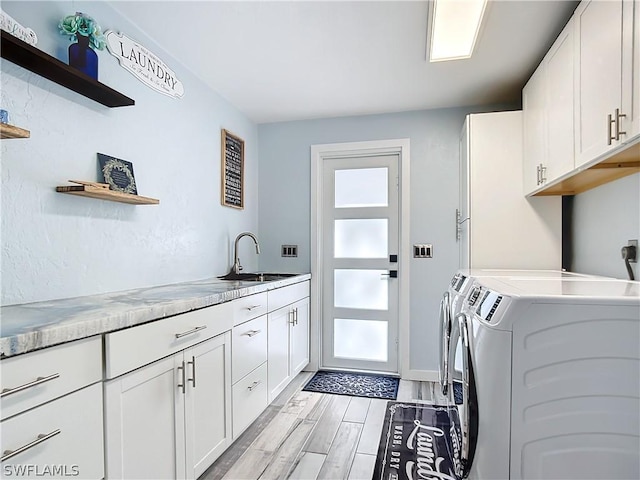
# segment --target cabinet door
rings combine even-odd
[[[608,115],[615,117],[615,111],[622,108],[621,90],[622,66],[622,0],[610,1],[583,1],[578,7],[575,14],[576,55],[575,60],[576,98],[575,119],[576,133],[575,138],[576,168],[595,159],[616,145],[620,142],[609,140],[610,136],[615,134],[615,126],[608,123]]]
[[[268,314],[268,380],[269,402],[273,400],[284,388],[288,384],[291,377],[289,367],[289,340],[290,322],[293,321],[291,308],[285,307]]]
[[[623,32],[623,105],[626,104],[630,105],[631,112],[630,117],[631,123],[629,131],[626,138],[630,139],[640,134],[640,1],[637,0],[632,2],[628,1],[623,4]]]
[[[187,385],[185,401],[187,478],[198,478],[231,443],[231,338],[231,334],[227,332],[184,351],[184,359],[186,367],[186,381]]]
[[[183,355],[181,353],[161,360],[105,383],[105,426],[107,479],[181,479],[185,477],[184,400],[183,389],[177,385],[182,384],[182,363]]]
[[[540,167],[546,163],[546,113],[545,109],[546,101],[546,70],[543,62],[534,73],[523,89],[523,178],[525,195],[534,191],[540,187],[541,183]]]
[[[291,326],[290,335],[291,342],[290,351],[290,372],[292,377],[298,374],[309,362],[309,317],[310,305],[309,296],[293,305],[294,313],[294,322]]]
[[[551,48],[544,60],[544,67],[546,71],[546,99],[545,103],[546,121],[547,159],[542,161],[547,170],[544,174],[547,182],[551,182],[574,169],[574,67],[573,63],[574,55],[574,22],[572,18],[569,22]]]

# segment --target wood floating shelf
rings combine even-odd
[[[640,143],[637,142],[607,159],[602,161],[567,178],[558,182],[535,194],[533,196],[571,195],[576,195],[609,182],[640,172]]]
[[[161,203],[158,199],[136,195],[128,194],[89,184],[84,185],[60,186],[56,187],[56,192],[69,194],[93,198],[130,204],[139,205],[153,205]]]
[[[4,124],[0,123],[0,139],[6,139],[29,138],[30,136],[30,131],[8,124]]]
[[[103,84],[74,68],[4,31],[1,31],[1,44],[0,53],[1,57],[54,82],[108,107],[130,106],[135,104],[134,100]]]

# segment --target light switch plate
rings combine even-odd
[[[413,254],[414,258],[433,258],[433,248],[432,244],[413,244]]]
[[[297,257],[298,245],[282,245],[281,248],[281,256],[284,257]]]

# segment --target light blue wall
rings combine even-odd
[[[635,174],[604,185],[575,196],[573,222],[574,251],[573,270],[582,273],[602,275],[627,279],[627,272],[621,257],[621,248],[631,239],[640,239],[640,174]],[[640,274],[637,262],[631,265],[637,281]]]
[[[102,27],[126,33],[161,58],[184,84],[185,96],[177,100],[155,92],[119,66],[117,60],[106,51],[98,52],[100,81],[136,100],[135,106],[110,109],[3,60],[1,64],[1,108],[9,110],[11,123],[31,131],[31,139],[1,140],[2,200],[1,238],[2,304],[6,305],[173,283],[225,274],[231,263],[231,244],[238,232],[258,229],[257,126],[209,88],[108,5],[102,2],[2,2],[2,9],[23,25],[33,28],[40,38],[37,47],[67,63],[68,40],[56,31],[61,17],[80,10],[94,17]],[[135,206],[54,193],[54,188],[70,179],[97,180],[97,151],[133,162],[139,194],[160,199],[160,206]],[[220,131],[224,127],[246,140],[246,208],[242,211],[220,206]],[[246,241],[240,256],[248,269],[258,268],[256,256]]]
[[[260,205],[259,228],[261,244],[266,255],[261,255],[260,269],[278,271],[310,271],[310,145],[319,144],[409,138],[411,155],[410,174],[410,243],[432,243],[435,256],[431,259],[412,259],[410,266],[410,368],[421,370],[437,370],[438,354],[438,308],[440,299],[458,265],[458,246],[455,240],[455,210],[458,205],[459,138],[465,116],[472,109],[448,109],[259,125],[259,158]],[[299,244],[299,257],[295,259],[279,257],[281,244]]]

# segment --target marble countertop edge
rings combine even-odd
[[[96,295],[0,307],[0,358],[6,358],[44,348],[123,329],[227,302],[246,296],[284,287],[310,279],[311,274],[300,274],[288,278],[266,282],[226,281],[217,278]]]

